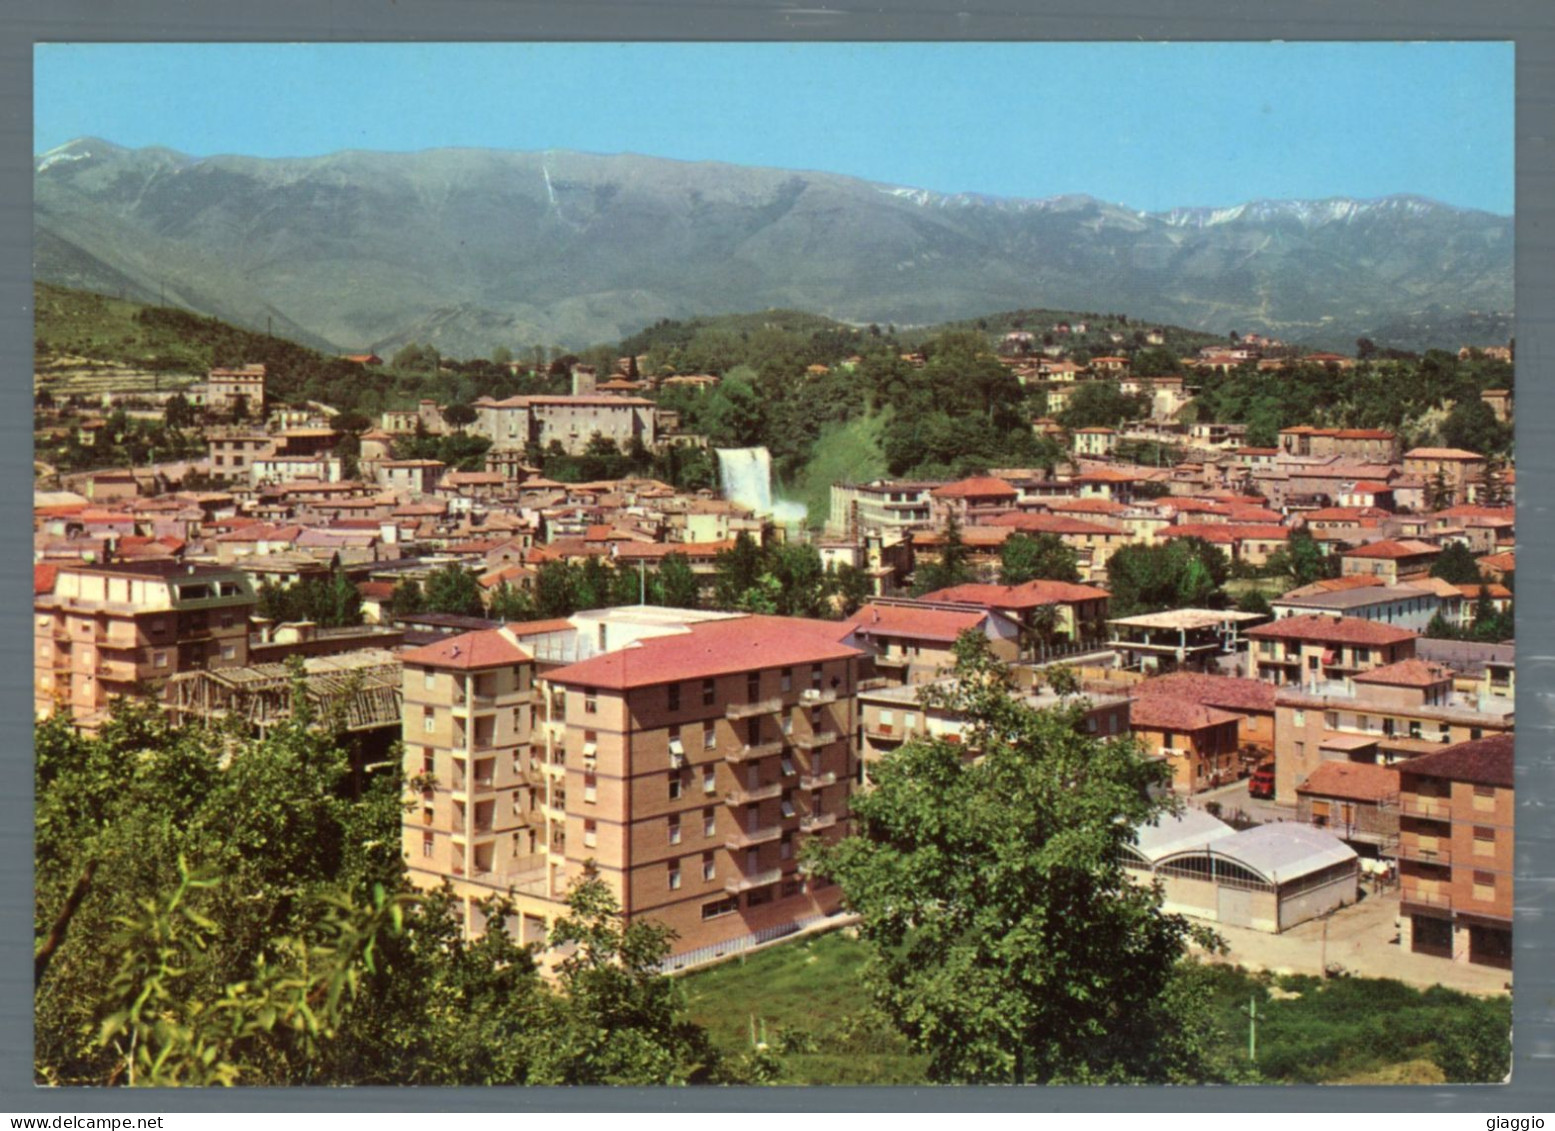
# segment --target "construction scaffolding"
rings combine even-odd
[[[267,663],[242,667],[185,672],[171,678],[163,702],[173,724],[218,725],[228,719],[239,718],[262,734],[293,716],[294,673],[285,663]],[[402,684],[401,661],[384,649],[366,649],[354,652],[304,659],[303,690],[315,717],[353,733],[401,726]]]

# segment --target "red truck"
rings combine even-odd
[[[1248,791],[1250,797],[1256,799],[1272,799],[1275,794],[1275,778],[1273,764],[1268,764],[1256,769],[1249,780]]]

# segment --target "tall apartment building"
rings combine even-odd
[[[405,852],[416,881],[429,886],[448,877],[469,901],[511,890],[527,942],[563,913],[566,890],[588,872],[611,886],[628,918],[650,917],[676,930],[675,955],[728,944],[837,910],[840,892],[799,870],[799,849],[806,837],[842,835],[855,771],[856,693],[861,652],[840,642],[845,626],[797,619],[633,607],[578,614],[527,635],[522,625],[454,638],[405,655],[406,770],[439,778],[405,826]],[[471,688],[476,674],[489,678],[483,690]],[[525,672],[538,672],[530,698]],[[482,926],[472,907],[468,926]]]
[[[89,729],[99,725],[114,697],[161,690],[172,676],[184,671],[244,666],[248,661],[248,621],[257,601],[247,576],[235,569],[189,565],[168,561],[149,561],[132,564],[60,565],[51,590],[35,597],[35,714],[45,718],[62,709],[79,725]]]
[[[1449,745],[1513,731],[1516,713],[1512,699],[1457,692],[1450,670],[1414,658],[1336,680],[1280,689],[1275,700],[1276,802],[1294,805],[1297,786],[1324,761],[1334,760],[1394,764],[1439,751]]]
[[[1405,923],[1401,943],[1411,951],[1510,969],[1513,913],[1514,740],[1510,733],[1459,744],[1400,765],[1400,845],[1401,912]]]

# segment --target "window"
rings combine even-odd
[[[423,832],[422,837],[422,855],[429,858],[434,855],[434,837],[432,833],[428,832]]]
[[[597,776],[592,773],[585,773],[583,781],[583,794],[585,803],[593,804],[597,802]]]
[[[593,820],[585,820],[583,826],[583,843],[585,847],[592,848],[597,846],[597,822]]]
[[[811,690],[821,691],[823,675],[823,671],[821,665],[814,665],[811,669]]]
[[[1163,735],[1163,745],[1165,749],[1170,750],[1175,749],[1175,734],[1168,732]]]
[[[595,758],[597,755],[597,731],[591,730],[585,730],[583,734],[583,742],[582,753],[585,758]]]
[[[792,858],[793,852],[792,833],[784,833],[780,842],[780,858],[786,860]]]
[[[1494,856],[1495,842],[1495,830],[1489,827],[1475,826],[1473,832],[1473,854],[1480,856]]]
[[[705,838],[713,838],[716,834],[716,809],[712,808],[705,808],[703,811],[703,834]]]
[[[667,697],[667,709],[672,712],[680,710],[680,683],[671,683],[666,687]]]
[[[788,692],[792,690],[792,667],[786,667],[781,670],[781,691]]]
[[[905,712],[903,720],[904,731],[910,732],[917,726],[917,718],[915,712]]]
[[[584,712],[587,714],[596,714],[598,711],[598,701],[596,692],[591,690],[585,692],[584,703]]]
[[[796,815],[796,811],[791,794],[784,794],[780,803],[782,814],[784,818],[791,818]]]
[[[672,860],[667,863],[667,881],[669,890],[679,890],[681,886],[681,872],[679,860]]]
[[[154,654],[154,666],[157,668],[166,668],[168,665],[168,657],[167,652],[159,651]]]
[[[711,678],[702,680],[702,704],[709,707],[715,703],[715,681]]]
[[[702,874],[704,882],[709,882],[714,880],[716,876],[716,869],[715,858],[712,853],[704,853],[702,859]]]
[[[224,660],[231,660],[236,658],[236,649],[235,645],[227,644],[221,645],[221,658]]]
[[[760,676],[759,672],[751,672],[747,674],[747,699],[753,702],[759,699],[760,689]]]
[[[1306,723],[1305,709],[1296,709],[1293,713],[1293,725],[1297,727],[1304,727]]]
[[[715,724],[709,723],[704,726],[703,733],[703,741],[704,749],[709,750],[716,749],[716,728]]]
[[[1409,723],[1409,737],[1417,740],[1421,738],[1421,722],[1418,720],[1411,720]]]
[[[1395,733],[1395,720],[1390,717],[1382,719],[1383,733],[1385,737],[1392,737]]]
[[[796,769],[793,760],[789,755],[785,754],[781,759],[782,776],[788,777],[796,775]]]
[[[1330,730],[1337,730],[1339,726],[1339,717],[1337,712],[1333,711],[1329,711],[1324,713],[1324,727]]]
[[[667,782],[668,788],[668,797],[672,800],[679,799],[682,794],[682,780],[679,772],[671,772],[668,776]]]
[[[716,790],[716,772],[714,767],[708,766],[703,769],[702,786],[704,794],[713,794]]]
[[[1494,811],[1496,800],[1496,790],[1494,786],[1476,785],[1473,788],[1473,808],[1477,811],[1487,812]]]
[[[1472,727],[1470,730],[1470,741],[1479,741],[1483,736],[1483,729],[1479,727]]]
[[[1495,877],[1494,873],[1482,871],[1475,871],[1473,875],[1473,899],[1481,901],[1493,901],[1495,897]]]
[[[667,826],[667,839],[669,844],[679,844],[681,841],[681,828],[679,816],[677,815],[669,818]]]
[[[432,733],[434,730],[434,715],[432,711],[426,710],[423,715],[423,727],[424,733]]]
[[[436,683],[436,675],[434,671],[428,669],[423,671],[423,684],[424,690],[430,691],[435,689]]]
[[[706,903],[702,907],[702,920],[708,920],[735,912],[738,908],[738,898],[734,896],[730,896]]]

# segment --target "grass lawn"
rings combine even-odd
[[[1356,978],[1277,977],[1218,965],[1201,967],[1210,991],[1210,1007],[1225,1056],[1238,1059],[1246,1057],[1248,1025],[1245,1009],[1254,997],[1258,1003],[1258,1069],[1267,1081],[1279,1083],[1439,1083],[1445,1078],[1437,1062],[1442,1036],[1461,1031],[1473,1018],[1487,1016],[1510,1030],[1510,998],[1482,1000],[1438,987],[1422,991],[1392,980]],[[707,1028],[716,1044],[732,1053],[748,1049],[753,1026],[783,1057],[786,1084],[922,1084],[927,1058],[913,1052],[873,1008],[861,980],[866,948],[844,930],[796,940],[684,976],[693,1020]]]
[[[809,460],[791,490],[807,505],[810,525],[815,528],[823,525],[829,516],[831,484],[843,482],[868,482],[886,474],[886,465],[878,443],[886,420],[884,415],[855,419],[845,424],[829,426],[817,440]]]
[[[693,1020],[708,1029],[716,1045],[734,1054],[749,1048],[753,1024],[772,1047],[784,1050],[785,1084],[921,1084],[927,1058],[910,1052],[905,1042],[873,1008],[860,979],[866,949],[842,931],[800,938],[684,977]]]

